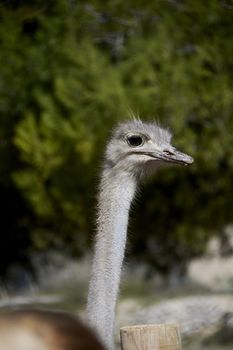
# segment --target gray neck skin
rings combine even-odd
[[[120,280],[121,271],[124,255],[126,240],[129,210],[136,188],[136,179],[127,172],[119,174],[117,169],[104,169],[101,181],[98,207],[97,232],[89,291],[88,296],[87,315],[89,324],[97,331],[108,350],[114,349],[114,332],[115,310]]]

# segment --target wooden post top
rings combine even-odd
[[[154,324],[150,325],[138,325],[132,326],[122,327],[120,331],[121,339],[121,349],[124,350],[181,350],[181,344],[180,329],[178,324]]]

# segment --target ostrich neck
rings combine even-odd
[[[121,270],[124,256],[127,232],[128,218],[130,206],[136,189],[136,180],[127,173],[119,174],[115,171],[111,169],[105,169],[101,180],[98,207],[98,215],[97,224],[98,226],[92,266],[92,270],[88,296],[87,313],[88,320],[91,326],[97,331],[108,350],[113,349],[113,338],[116,302],[119,287]]]

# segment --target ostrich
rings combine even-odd
[[[171,145],[171,134],[168,130],[161,128],[157,123],[146,123],[136,119],[131,121],[119,124],[113,132],[106,149],[99,193],[97,223],[97,231],[87,305],[87,323],[96,331],[107,350],[114,349],[113,333],[115,314],[115,309],[125,248],[129,210],[139,181],[147,174],[152,172],[164,163],[187,165],[193,162],[192,157],[178,151]],[[37,350],[68,349],[85,350],[83,349],[103,350],[102,346],[91,332],[72,316],[65,313],[46,310],[13,310],[0,314],[0,350],[28,350],[32,348]],[[19,333],[9,332],[16,329],[15,325],[19,326]],[[4,340],[8,346],[2,346]],[[26,338],[27,345],[22,345]]]
[[[97,219],[97,231],[92,268],[91,278],[89,287],[87,309],[87,316],[89,324],[96,330],[108,350],[114,349],[114,339],[113,335],[115,315],[115,309],[126,242],[128,218],[130,206],[133,199],[138,183],[145,175],[154,171],[162,164],[170,163],[175,164],[187,165],[193,163],[193,158],[175,149],[171,144],[171,133],[167,130],[162,128],[156,123],[146,123],[136,119],[134,120],[120,124],[113,132],[106,149],[102,174],[100,184]]]

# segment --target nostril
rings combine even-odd
[[[175,154],[171,151],[166,149],[162,151],[164,152],[163,153],[170,156],[174,155]]]

